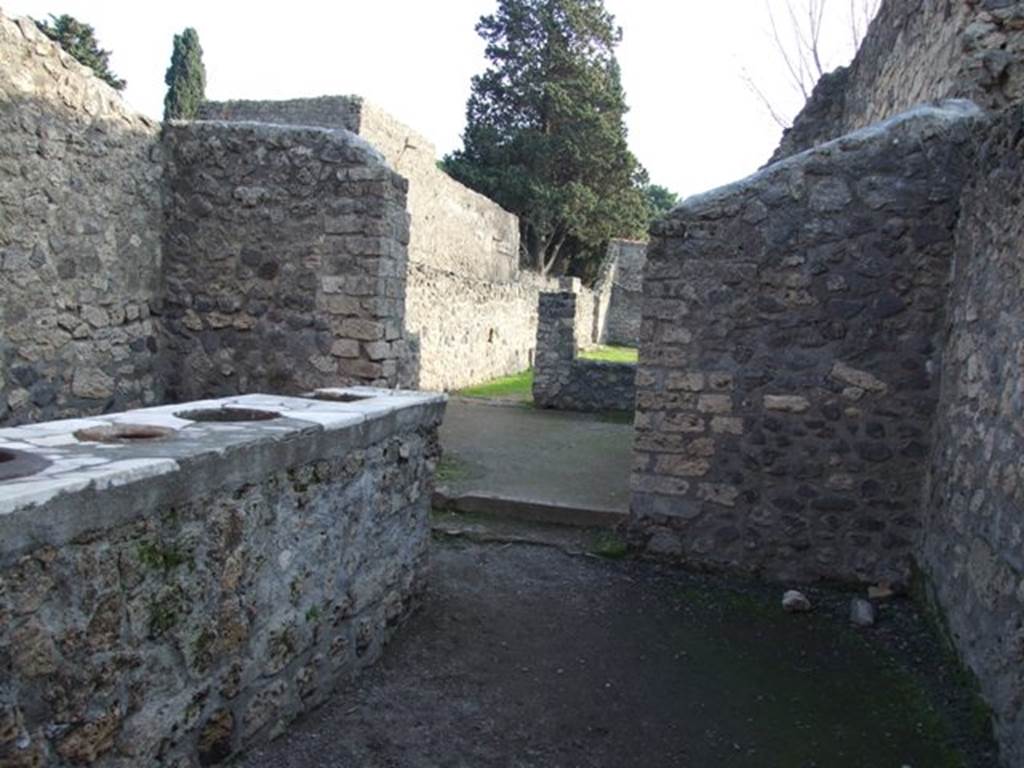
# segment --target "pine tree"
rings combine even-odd
[[[489,69],[473,78],[462,149],[445,158],[444,168],[458,180],[493,199],[520,216],[523,248],[527,263],[546,275],[558,263],[564,264],[566,245],[598,254],[601,244],[610,237],[642,237],[649,214],[641,185],[647,176],[628,148],[624,118],[627,109],[614,50],[622,35],[601,0],[499,0],[496,14],[482,17],[476,28],[485,41]]]
[[[103,80],[116,90],[121,91],[126,87],[126,81],[116,76],[109,68],[110,52],[100,48],[96,39],[93,27],[65,14],[58,17],[50,14],[51,23],[43,20],[35,22],[40,31],[59,44],[65,51],[82,64],[91,68],[99,78]]]
[[[175,35],[171,62],[165,76],[165,82],[168,88],[164,103],[164,119],[194,119],[205,97],[206,72],[202,60],[202,50],[196,30],[192,28],[186,28],[181,35]]]

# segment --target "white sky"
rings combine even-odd
[[[0,0],[6,14],[45,18],[48,13],[68,13],[94,27],[101,46],[112,51],[111,68],[128,82],[125,98],[139,111],[160,118],[173,35],[189,25],[197,28],[204,51],[209,99],[250,98],[269,99],[330,94],[358,94],[376,103],[433,141],[441,154],[459,146],[471,76],[484,68],[483,43],[473,29],[480,15],[494,11],[496,0],[292,0],[286,3],[173,0],[166,2],[110,0]],[[781,131],[741,77],[745,69],[787,116],[801,106],[770,36],[764,0],[605,0],[625,35],[619,54],[630,112],[627,117],[631,146],[655,182],[686,196],[741,178],[763,164],[776,145]],[[852,55],[846,0],[827,0],[832,29],[826,29],[824,46],[831,66],[845,63]],[[785,0],[767,0],[783,14]]]

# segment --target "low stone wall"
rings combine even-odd
[[[540,293],[539,300],[537,342],[533,389],[534,402],[539,407],[578,411],[634,410],[636,365],[589,360],[577,358],[578,294],[570,291],[550,293]]]
[[[7,672],[0,682],[0,764],[11,766],[211,765],[274,735],[379,656],[383,644],[415,604],[425,576],[429,507],[443,397],[356,389],[369,399],[349,403],[257,396],[136,411],[98,419],[47,423],[0,431],[0,451],[18,450],[53,462],[42,474],[0,482],[0,651]],[[171,434],[161,439],[91,443],[75,440],[76,430],[123,428],[128,424],[162,428]],[[227,407],[280,413],[281,418],[258,422],[198,422],[192,409]]]
[[[653,228],[644,281],[644,312],[637,386],[636,455],[631,508],[633,534],[651,552],[711,568],[726,567],[782,579],[907,582],[920,526],[920,492],[938,389],[936,335],[941,332],[964,145],[980,114],[971,105],[955,101],[940,108],[921,108],[772,166],[741,182],[686,201]]]
[[[161,167],[156,125],[126,109],[118,94],[41,33],[30,19],[11,20],[0,13],[0,423],[16,423],[151,404],[163,398],[161,382],[155,375],[159,336],[152,313],[159,309],[162,216],[160,187]]]
[[[984,108],[997,109],[1024,98],[1024,2],[1005,0],[884,0],[852,64],[822,78],[805,106],[783,138],[772,162],[887,118],[920,103],[939,99],[968,98]]]
[[[924,529],[921,559],[956,646],[977,675],[986,699],[991,704],[1006,766],[1024,765],[1024,624],[1024,464],[1024,292],[1024,223],[1019,196],[1024,185],[1023,146],[1020,131],[1024,110],[1018,106],[1001,115],[988,130],[980,132],[971,181],[964,190],[957,228],[940,395],[928,481],[922,504]]]
[[[349,132],[251,123],[192,123],[168,124],[164,138],[169,188],[164,256],[168,395],[180,399],[263,390],[295,394],[319,386],[359,383],[393,386],[407,379],[398,368],[407,359],[404,326],[408,217],[405,211],[406,184],[370,146]]]

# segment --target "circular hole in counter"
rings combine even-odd
[[[318,391],[313,394],[313,399],[325,401],[338,402],[354,402],[372,399],[372,396],[366,395],[358,395],[349,393],[326,391]]]
[[[174,415],[178,418],[196,422],[255,422],[272,420],[281,417],[280,413],[273,411],[235,407],[225,407],[179,411]]]
[[[34,454],[16,450],[6,449],[0,449],[0,482],[8,480],[30,476],[38,473],[50,466],[52,461]]]
[[[73,433],[74,437],[81,442],[92,442],[111,443],[156,440],[175,435],[175,430],[169,428],[150,425],[121,423],[82,429]]]

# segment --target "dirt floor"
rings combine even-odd
[[[849,592],[808,590],[816,609],[808,615],[789,615],[780,610],[781,588],[697,576],[647,563],[598,557],[586,551],[618,552],[605,534],[485,523],[446,515],[437,520],[430,587],[423,607],[405,626],[377,666],[319,710],[296,723],[284,737],[239,761],[248,768],[506,767],[843,768],[989,768],[996,763],[983,714],[928,623],[909,599],[883,603],[876,627],[858,630],[848,623]]]

